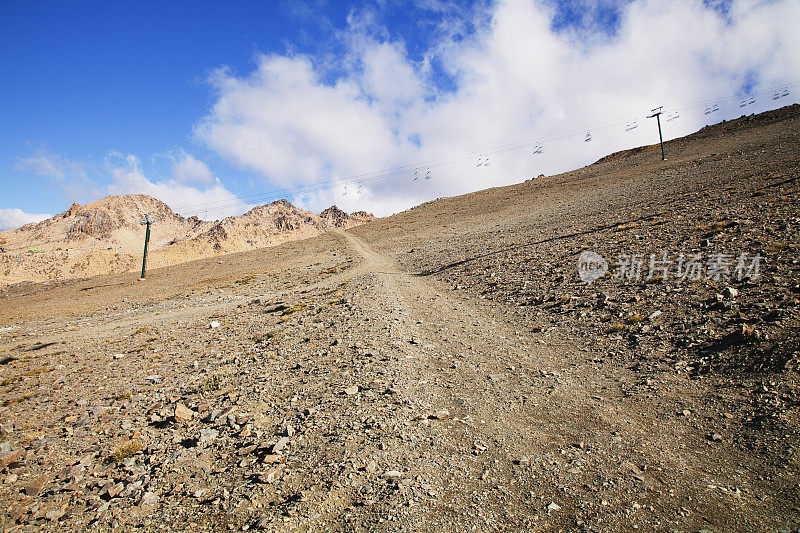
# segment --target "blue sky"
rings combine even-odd
[[[0,0],[0,182],[0,229],[64,211],[72,201],[86,203],[111,194],[141,192],[157,196],[182,212],[212,219],[242,212],[252,205],[280,196],[316,211],[336,202],[348,210],[367,209],[384,215],[432,198],[518,181],[533,175],[575,168],[613,150],[654,141],[645,127],[601,129],[612,121],[632,121],[657,104],[685,109],[666,131],[668,137],[686,134],[710,121],[742,114],[735,99],[721,101],[721,110],[711,117],[680,106],[794,83],[800,79],[796,24],[800,19],[798,2],[609,0],[457,2],[443,0],[344,2],[40,2]],[[476,168],[474,156],[508,144],[529,142],[596,126],[591,144],[583,142],[584,131],[567,141],[551,142],[542,157],[532,159],[523,149],[493,156],[491,167]],[[793,102],[800,87],[778,101],[765,94],[746,110],[752,112]],[[353,177],[408,165],[408,173],[372,180]],[[433,179],[422,185],[410,178],[415,167],[426,171],[442,157],[449,162],[433,165]]]

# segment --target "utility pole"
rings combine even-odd
[[[662,155],[662,160],[666,160],[664,145],[660,122],[660,115],[662,114],[662,110],[663,106],[652,109],[650,113],[653,113],[646,118],[651,118],[655,117],[657,119],[659,134],[660,143]]]
[[[146,225],[146,229],[143,255],[141,275],[140,280],[144,280],[146,273],[146,262],[147,256],[148,246],[150,235],[150,226],[157,221],[151,218],[148,212],[143,218],[140,224],[142,225]]]

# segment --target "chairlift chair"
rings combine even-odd
[[[431,178],[431,173],[429,168],[426,173],[425,179],[428,180],[432,179]]]
[[[785,88],[781,94],[781,98],[782,97],[788,96],[790,91],[789,91],[788,87],[786,88]]]
[[[593,139],[592,138],[591,132],[587,132],[584,140],[585,142],[589,142]]]

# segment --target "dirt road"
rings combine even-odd
[[[758,477],[742,469],[749,459],[723,443],[710,443],[704,436],[675,424],[673,414],[689,394],[699,399],[708,391],[672,380],[664,383],[647,382],[667,392],[646,400],[627,401],[618,390],[618,384],[636,382],[638,376],[621,368],[603,376],[579,348],[568,343],[550,346],[491,315],[490,306],[466,299],[423,276],[407,273],[352,234],[340,233],[362,259],[366,280],[353,279],[355,300],[365,316],[387,317],[388,342],[397,354],[392,379],[414,403],[436,410],[446,410],[459,423],[431,436],[437,447],[423,453],[423,464],[443,460],[456,475],[452,478],[434,473],[427,481],[437,486],[441,497],[424,521],[411,527],[446,527],[454,512],[460,515],[455,523],[464,524],[469,520],[469,498],[472,493],[493,494],[489,505],[497,521],[515,523],[517,527],[530,527],[531,510],[557,515],[552,502],[566,515],[600,512],[613,501],[632,519],[612,518],[607,524],[626,528],[642,522],[655,527],[672,527],[662,518],[689,501],[714,511],[690,522],[696,527],[737,523],[744,531],[759,527],[750,517],[771,512],[767,505],[759,509],[730,507],[717,488],[723,483],[723,490],[759,492]],[[382,338],[379,330],[364,331],[364,338]],[[496,491],[504,483],[516,485],[511,493]],[[470,454],[477,451],[492,459],[476,460]],[[477,480],[491,480],[488,487]]]

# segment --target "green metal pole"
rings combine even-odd
[[[146,223],[146,230],[144,246],[143,258],[142,265],[141,278],[144,279],[146,271],[146,262],[148,246],[150,234],[150,222],[149,219]]]

